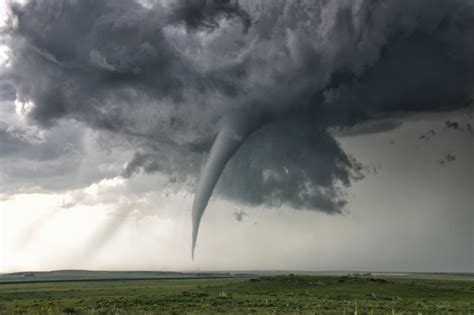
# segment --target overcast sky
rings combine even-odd
[[[474,272],[474,114],[473,110],[474,54],[474,7],[468,0],[431,2],[419,0],[404,5],[397,1],[245,1],[221,3],[210,1],[60,1],[35,1],[14,7],[9,24],[6,20],[7,4],[0,0],[4,32],[0,53],[0,272],[61,269],[234,270],[256,269]],[[191,258],[191,211],[198,178],[216,136],[225,129],[227,121],[244,143],[226,166],[202,219],[194,262]],[[237,113],[252,130],[234,124]]]

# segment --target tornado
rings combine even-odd
[[[250,111],[243,111],[245,112],[233,113],[224,117],[221,121],[221,127],[213,144],[207,161],[205,166],[201,172],[198,184],[196,190],[192,208],[192,251],[191,253],[193,261],[200,223],[203,215],[213,191],[227,163],[236,152],[248,136],[261,127],[266,119],[264,114],[260,112]]]

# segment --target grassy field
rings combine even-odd
[[[180,280],[118,280],[0,284],[0,314],[47,314],[66,313],[89,314],[178,314],[191,313],[198,314],[245,313],[270,314],[274,313],[307,314],[343,313],[350,314],[474,314],[474,282],[430,279],[386,278],[363,277],[308,276],[291,275],[246,279],[202,279]]]

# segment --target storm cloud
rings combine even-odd
[[[345,204],[344,187],[363,177],[361,164],[346,154],[329,131],[333,128],[349,127],[378,118],[389,118],[393,115],[458,109],[472,104],[474,80],[474,4],[470,0],[298,1],[155,1],[146,3],[126,0],[94,1],[32,0],[23,5],[16,4],[11,7],[11,17],[3,39],[10,49],[1,84],[15,87],[17,103],[25,104],[25,113],[32,123],[42,128],[50,128],[65,119],[77,120],[95,129],[108,131],[121,136],[135,145],[137,154],[121,174],[127,178],[139,171],[164,173],[185,187],[196,179],[224,118],[244,112],[250,121],[254,115],[264,115],[228,164],[216,189],[219,195],[247,204],[281,205],[340,214]],[[395,129],[398,123],[381,127]],[[11,98],[10,88],[2,93]]]

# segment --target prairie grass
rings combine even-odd
[[[474,314],[474,281],[460,281],[425,279],[375,278],[366,277],[294,276],[285,276],[263,277],[251,279],[204,279],[182,280],[130,280],[0,284],[0,314],[223,314],[400,314]]]

